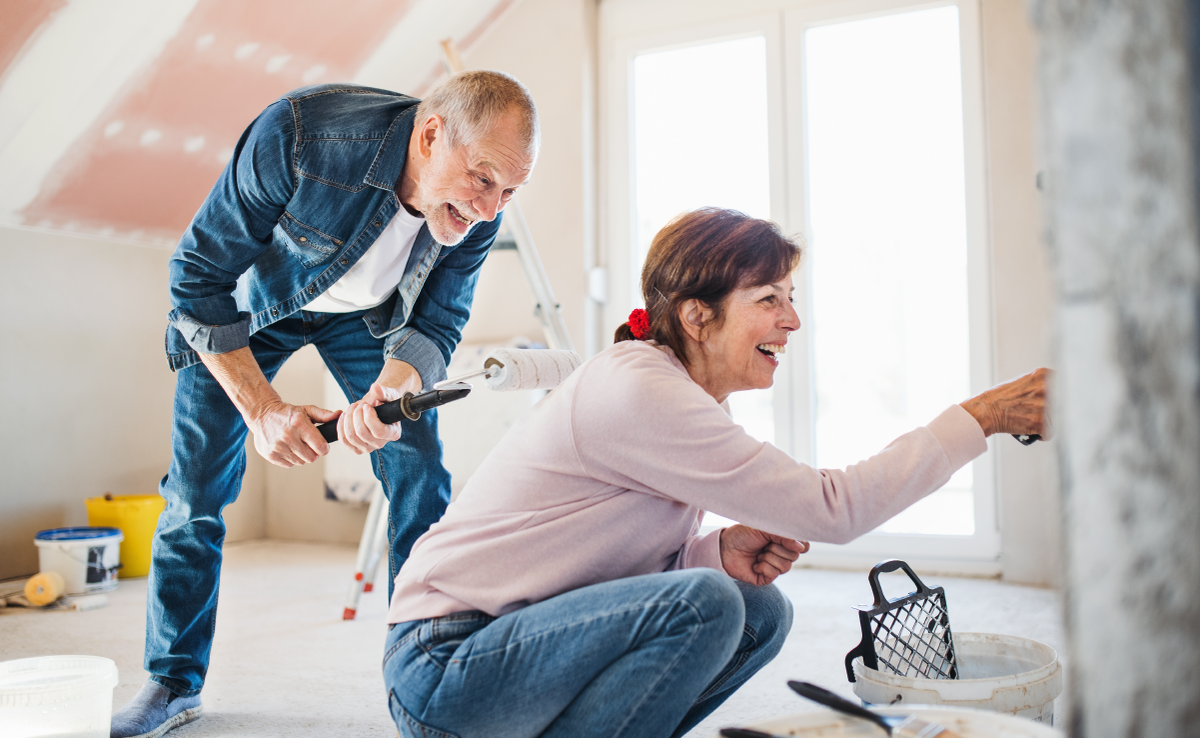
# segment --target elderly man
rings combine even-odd
[[[345,85],[322,85],[293,91],[266,109],[242,135],[230,162],[189,226],[170,261],[171,310],[166,341],[169,364],[177,373],[170,470],[159,486],[168,504],[158,523],[148,588],[145,666],[152,676],[135,698],[112,717],[112,737],[156,736],[197,718],[214,629],[224,527],[221,510],[236,499],[245,467],[245,436],[250,431],[258,454],[284,468],[312,462],[329,451],[314,423],[337,421],[340,439],[356,453],[368,453],[390,504],[389,569],[393,580],[415,540],[441,516],[449,499],[450,479],[442,464],[434,411],[411,423],[383,425],[372,408],[445,379],[446,365],[467,320],[478,273],[492,243],[505,205],[530,174],[540,145],[536,108],[525,87],[507,75],[489,71],[455,75],[422,101],[395,92]],[[344,413],[286,403],[268,383],[294,350],[314,344],[351,403]]]

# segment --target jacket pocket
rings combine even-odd
[[[343,246],[343,240],[325,233],[296,219],[289,213],[285,211],[274,230],[275,237],[284,242],[289,252],[307,268],[315,267],[327,260]]]

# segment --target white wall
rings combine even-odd
[[[584,332],[584,247],[591,235],[587,203],[587,178],[591,173],[588,115],[591,110],[589,0],[522,0],[463,57],[468,69],[495,69],[512,74],[529,88],[538,107],[542,132],[542,150],[529,186],[523,187],[518,196],[555,294],[562,305],[567,328],[578,348],[582,344]],[[541,335],[540,323],[533,315],[534,303],[514,253],[492,254],[486,265],[464,341],[481,342],[521,333],[533,337]]]
[[[1037,189],[1037,95],[1035,86],[1036,40],[1023,0],[982,0],[982,18],[989,199],[995,315],[994,350],[997,380],[1005,380],[1052,363],[1051,343],[1054,296],[1051,267],[1041,233],[1040,194]],[[1006,437],[993,444],[997,457],[1002,567],[1004,580],[1054,586],[1062,582],[1061,502],[1054,445],[1039,442],[1027,448]]]
[[[86,524],[85,498],[105,494],[154,494],[170,459],[170,419],[174,378],[165,361],[163,336],[168,308],[166,285],[167,251],[69,234],[0,227],[0,263],[4,263],[5,287],[0,293],[0,405],[5,413],[0,432],[0,578],[37,572],[37,555],[32,540],[38,529]]]
[[[0,401],[7,419],[0,427],[0,579],[38,571],[34,534],[41,529],[87,524],[84,499],[103,494],[154,494],[170,463],[170,425],[175,376],[167,366],[162,343],[166,323],[168,250],[68,233],[0,227],[0,259],[10,280],[0,295]],[[319,465],[287,471],[267,464],[250,449],[247,472],[238,501],[226,508],[227,542],[266,537],[329,541],[358,541],[366,510],[325,501]],[[289,361],[275,383],[284,396],[303,403],[320,401],[320,362],[314,350],[305,350]],[[308,380],[317,377],[315,393]]]

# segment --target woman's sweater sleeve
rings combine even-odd
[[[756,441],[726,415],[719,405],[675,364],[658,359],[648,352],[632,352],[627,361],[606,363],[607,374],[581,385],[575,400],[573,427],[581,461],[591,476],[617,486],[678,500],[767,532],[803,540],[845,543],[867,532],[946,483],[952,474],[987,449],[984,435],[977,422],[960,406],[951,406],[928,425],[902,435],[877,454],[845,469],[816,469],[800,463],[772,445]]]

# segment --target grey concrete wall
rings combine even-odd
[[[1200,732],[1200,378],[1197,308],[1200,303],[1200,235],[1197,231],[1195,179],[1196,155],[1190,112],[1196,80],[1189,72],[1187,4],[1180,0],[1044,0],[1032,6],[1042,51],[1040,62],[1048,184],[1046,215],[1056,269],[1059,375],[1056,409],[1061,432],[1067,547],[1067,615],[1072,666],[1072,736],[1183,736]]]

